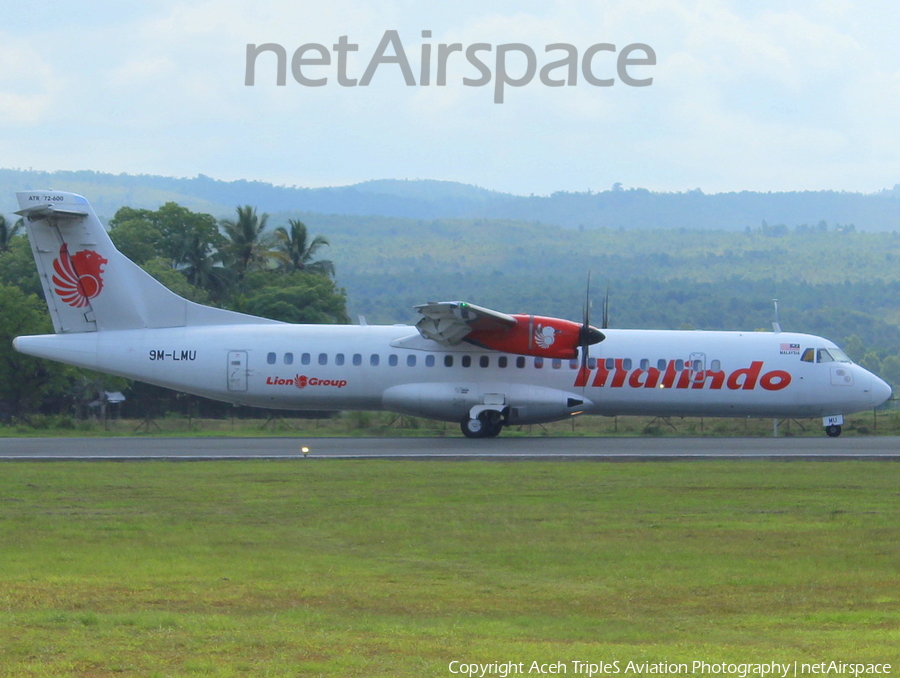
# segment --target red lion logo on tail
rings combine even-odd
[[[81,308],[88,305],[88,301],[99,295],[103,287],[103,268],[109,261],[94,250],[81,250],[71,257],[68,252],[67,244],[62,244],[59,256],[53,263],[54,274],[52,279],[55,286],[55,291],[65,303],[76,308]]]

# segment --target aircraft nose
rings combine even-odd
[[[890,398],[892,394],[892,388],[885,381],[874,375],[872,375],[872,383],[870,391],[872,406],[875,407],[879,406]]]

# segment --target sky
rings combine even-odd
[[[237,0],[0,1],[0,168],[71,170],[263,181],[292,186],[335,186],[382,178],[451,180],[521,195],[608,189],[615,183],[658,191],[754,191],[837,190],[872,192],[900,184],[900,57],[895,30],[900,23],[900,4],[883,0],[800,0],[793,2],[707,0],[477,1]],[[557,44],[573,46],[575,82],[554,88],[540,81],[540,70],[570,54]],[[264,52],[255,61],[255,84],[246,85],[247,46],[272,43],[285,48],[286,84],[278,85],[275,52]],[[497,77],[526,80],[528,61],[524,49],[499,47],[518,44],[534,53],[535,76],[526,85],[503,87],[503,103],[495,103]],[[619,57],[647,58],[647,51],[624,52],[632,43],[649,46],[656,62],[624,65],[625,75],[649,85],[632,87],[620,76]],[[407,84],[393,42],[377,53],[388,31],[395,31],[416,84]],[[492,79],[483,86],[465,85],[483,76],[464,51],[477,43],[491,47],[475,53]],[[446,85],[436,85],[439,46],[456,44],[463,49],[446,55]],[[334,47],[342,37],[357,50],[345,52],[344,74]],[[421,82],[423,44],[431,51],[428,86]],[[549,79],[566,82],[570,71],[566,64],[548,72]],[[587,78],[581,61],[593,45],[614,45],[594,51]],[[294,78],[295,53],[300,77],[327,81],[315,88]],[[308,44],[322,45],[330,64],[307,64],[322,55]],[[358,84],[375,61],[369,85]],[[613,80],[612,86],[597,86],[589,80]]]

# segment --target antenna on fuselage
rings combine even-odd
[[[775,314],[775,319],[772,324],[773,330],[776,333],[780,333],[781,331],[778,306],[778,299],[773,299]]]

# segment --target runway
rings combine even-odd
[[[593,438],[539,437],[527,438],[507,437],[475,440],[459,437],[433,438],[322,438],[297,436],[249,438],[223,437],[207,438],[142,437],[86,438],[0,438],[0,461],[141,461],[303,460],[379,459],[384,460],[430,460],[559,461],[590,460],[600,462],[718,460],[834,461],[841,460],[900,461],[900,437],[708,438],[677,438],[597,437]],[[308,448],[308,458],[301,450]]]

